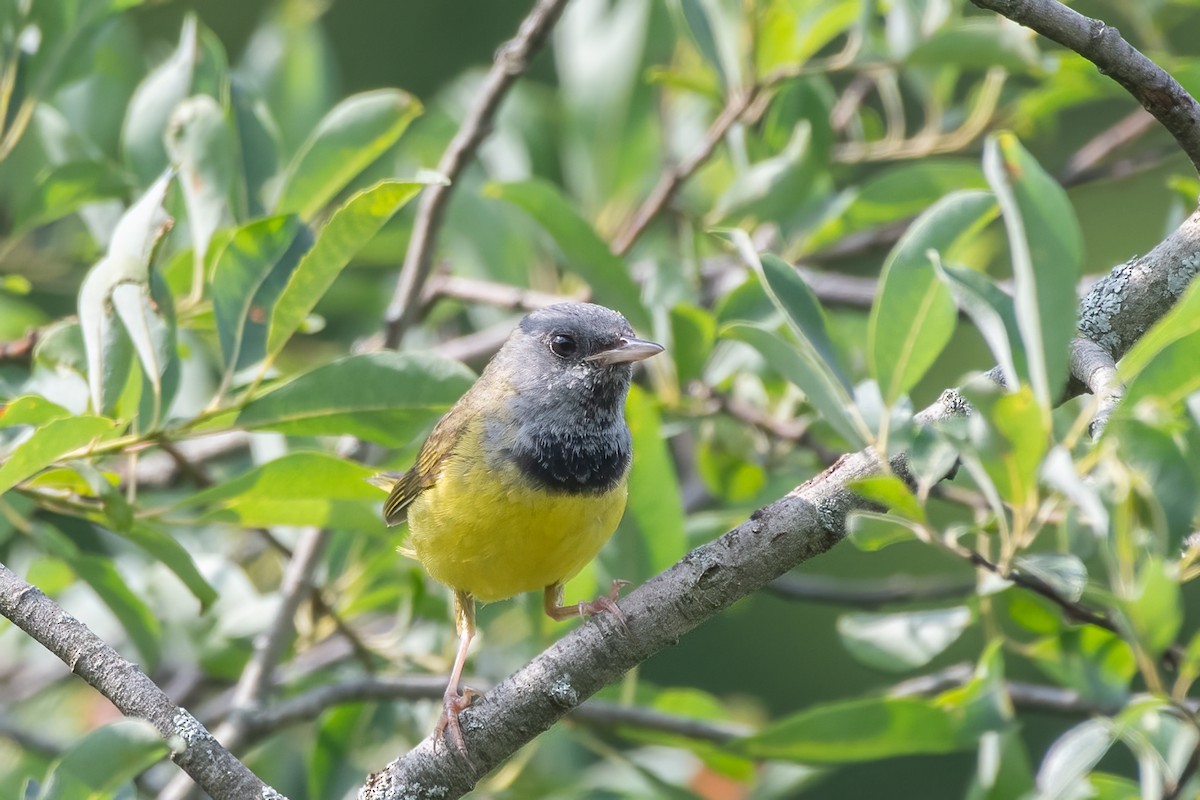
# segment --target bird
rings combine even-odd
[[[563,585],[593,559],[618,526],[626,505],[633,444],[623,413],[635,363],[663,352],[663,345],[636,337],[630,323],[617,311],[592,303],[560,303],[537,309],[521,320],[472,386],[435,425],[407,473],[380,473],[373,482],[389,491],[382,513],[389,527],[407,520],[412,553],[431,577],[451,589],[458,646],[433,740],[440,741],[444,731],[460,753],[467,753],[458,716],[476,696],[459,685],[475,627],[475,603],[497,601],[528,592],[542,591],[544,612],[556,621],[608,611],[624,624],[615,602],[623,581],[615,581],[609,594],[574,605],[563,605]]]

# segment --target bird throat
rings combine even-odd
[[[613,402],[608,398],[600,404],[590,402],[560,403],[539,408],[540,402],[523,403],[518,417],[521,421],[511,446],[505,449],[507,458],[519,468],[524,477],[547,491],[572,494],[598,494],[611,490],[626,478],[631,462],[631,438],[622,413],[624,394],[621,390]]]

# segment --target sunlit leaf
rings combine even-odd
[[[217,257],[210,290],[227,378],[238,369],[258,362],[265,353],[261,348],[265,340],[266,324],[273,310],[273,304],[262,304],[264,287],[274,283],[276,297],[308,247],[311,238],[296,216],[276,216],[253,222],[239,229]],[[251,325],[259,327],[258,348],[247,342]]]
[[[120,285],[132,285],[138,292],[124,291],[118,314],[133,335],[139,358],[150,359],[143,363],[148,377],[162,374],[154,354],[160,352],[155,331],[161,332],[157,322],[152,322],[144,315],[157,316],[155,309],[145,309],[144,297],[149,285],[149,265],[154,249],[171,222],[162,205],[171,177],[169,173],[160,177],[122,216],[113,233],[106,256],[89,271],[79,291],[78,303],[79,317],[87,359],[87,374],[93,410],[106,411],[113,406],[114,395],[125,384],[122,374],[112,375],[116,359],[105,355],[113,347],[114,319],[110,306],[114,305],[114,292]]]
[[[171,55],[142,81],[129,102],[122,131],[122,151],[125,162],[142,185],[148,183],[168,165],[168,157],[164,145],[163,134],[172,112],[179,103],[192,94],[197,63],[200,57],[199,25],[195,15],[189,14],[184,19],[177,47]]]
[[[952,64],[961,67],[982,69],[992,67],[1000,67],[1017,74],[1037,70],[1040,64],[1040,54],[1031,32],[1006,20],[991,18],[971,18],[958,21],[940,29],[909,52],[906,59],[907,63],[914,66],[941,66]]]
[[[837,630],[847,648],[856,659],[875,668],[893,672],[903,672],[924,666],[958,639],[971,621],[972,615],[966,606],[959,606],[950,608],[891,613],[862,613],[841,615],[838,620]]]
[[[950,340],[957,321],[957,312],[949,290],[937,277],[934,260],[980,228],[991,216],[994,200],[985,192],[955,192],[937,203],[915,221],[892,251],[884,266],[879,289],[872,307],[868,330],[868,365],[879,384],[886,404],[892,405],[921,379]]]
[[[328,526],[340,529],[384,530],[377,510],[384,496],[367,481],[375,473],[372,469],[322,453],[301,451],[289,454],[248,471],[227,482],[184,498],[176,508],[182,509],[199,507],[208,509],[207,516],[216,521],[229,522],[251,527],[282,525]]]
[[[890,511],[915,522],[922,523],[926,521],[925,509],[907,485],[895,475],[880,475],[855,480],[847,487],[866,499],[884,506]]]
[[[1015,312],[1028,362],[1030,384],[1046,419],[1068,376],[1069,343],[1076,330],[1076,287],[1083,253],[1083,238],[1071,204],[1062,186],[1039,165],[1010,132],[990,136],[985,145],[983,168],[1000,204],[1008,235],[1015,286]]]
[[[359,174],[398,141],[408,126],[422,111],[422,105],[409,94],[396,89],[383,89],[354,95],[344,100],[327,113],[298,152],[287,169],[275,208],[277,214],[297,213],[306,220],[310,220]]]
[[[0,467],[0,494],[7,491],[63,456],[100,439],[115,430],[115,423],[111,420],[94,416],[73,416],[54,419],[37,428],[31,436],[16,447]]]
[[[1115,741],[1116,737],[1112,721],[1106,718],[1098,718],[1084,721],[1061,736],[1048,750],[1037,775],[1037,786],[1043,797],[1059,797],[1079,786],[1081,780],[1099,761]]]
[[[637,524],[649,557],[648,561],[651,573],[661,572],[680,558],[686,550],[683,507],[674,463],[664,435],[656,400],[635,386],[630,391],[626,412],[633,441],[633,462],[630,474],[628,512]]]
[[[356,194],[341,207],[321,230],[314,244],[291,273],[272,311],[266,346],[267,356],[274,356],[279,352],[353,257],[425,184],[413,182],[386,181]]]

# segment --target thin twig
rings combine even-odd
[[[542,47],[564,8],[567,0],[539,0],[521,24],[516,37],[501,47],[472,106],[438,164],[438,172],[447,179],[448,184],[431,186],[422,194],[410,242],[394,293],[385,315],[384,347],[395,350],[419,308],[423,287],[431,272],[436,241],[451,196],[465,167],[472,161],[479,147],[490,133],[493,119],[510,88],[525,71],[530,60]]]
[[[745,89],[731,93],[724,107],[690,155],[677,164],[664,170],[655,186],[627,223],[611,240],[611,249],[613,253],[619,256],[625,255],[650,225],[666,208],[685,181],[709,159],[728,131],[754,103],[762,87],[756,84]]]
[[[766,591],[782,598],[803,602],[872,609],[895,604],[918,603],[962,598],[972,594],[976,587],[973,581],[922,578],[898,575],[880,579],[850,579],[816,574],[785,575],[767,584]]]
[[[385,676],[361,677],[313,689],[247,716],[248,739],[258,740],[289,726],[313,720],[331,707],[355,702],[410,700],[436,700],[441,698],[445,689],[446,676],[428,675],[424,676]],[[749,728],[734,724],[689,718],[641,707],[621,705],[592,699],[571,712],[570,717],[585,724],[606,727],[626,727],[668,733],[695,740],[722,743],[751,732]],[[474,678],[463,681],[479,690],[487,689],[487,682]]]
[[[1200,104],[1168,73],[1127,42],[1116,29],[1100,20],[1087,17],[1055,0],[971,0],[976,6],[996,12],[1074,51],[1095,64],[1100,71],[1120,84],[1169,131],[1196,168],[1200,171]]]
[[[1099,164],[1119,149],[1135,141],[1151,129],[1155,123],[1154,117],[1144,110],[1139,108],[1119,120],[1093,137],[1075,152],[1059,174],[1060,183],[1070,185],[1097,168]]]
[[[451,275],[433,275],[426,285],[426,303],[442,297],[514,310],[531,311],[564,302],[579,302],[587,299],[587,295],[582,293],[572,296],[554,294],[496,282]]]
[[[183,747],[171,754],[172,760],[215,800],[243,800],[248,797],[281,800],[283,796],[266,784],[225,748],[189,713],[175,704],[138,666],[126,660],[80,621],[66,612],[43,593],[0,563],[0,613],[63,661],[73,671],[107,698],[125,715],[147,720],[169,741],[182,741]]]
[[[216,732],[216,737],[231,751],[238,751],[245,743],[247,731],[245,716],[261,707],[274,684],[275,669],[294,633],[294,620],[300,605],[313,591],[313,576],[329,537],[329,530],[322,528],[308,528],[296,546],[285,571],[280,589],[281,599],[280,606],[270,626],[255,639],[253,654],[241,674],[230,704],[230,713]],[[172,780],[159,796],[159,800],[181,800],[190,794],[192,786],[185,776]]]
[[[39,333],[38,329],[31,329],[21,337],[15,340],[0,343],[0,364],[10,363],[22,366],[28,366],[32,363],[33,353],[38,341]]]

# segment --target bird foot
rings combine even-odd
[[[546,608],[547,614],[556,620],[561,621],[576,616],[584,619],[594,617],[601,613],[607,613],[617,622],[624,631],[628,634],[628,627],[626,617],[617,604],[621,589],[625,586],[631,585],[629,581],[619,580],[614,580],[607,595],[602,595],[591,601],[582,601],[572,606],[551,606]]]
[[[465,687],[460,690],[450,687],[443,697],[443,712],[434,731],[434,742],[442,741],[443,733],[449,733],[447,737],[461,755],[466,756],[467,750],[459,719],[459,713],[471,706],[476,698],[481,697],[481,692]]]

